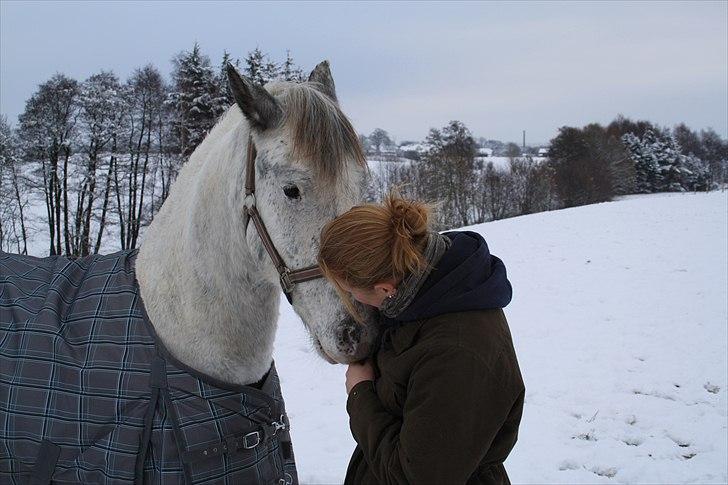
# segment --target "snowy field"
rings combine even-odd
[[[526,402],[519,441],[506,464],[513,483],[728,483],[727,376],[728,192],[705,194],[662,194],[628,197],[615,202],[536,214],[470,227],[485,236],[493,253],[505,260],[515,297],[506,310],[527,389]],[[300,322],[283,299],[275,355],[292,424],[293,440],[301,482],[312,484],[341,483],[354,443],[349,433],[345,407],[344,366],[331,366],[315,357]]]

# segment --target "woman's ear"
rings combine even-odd
[[[397,288],[394,281],[387,281],[378,283],[373,286],[377,294],[383,295],[387,297],[394,295],[396,292]]]

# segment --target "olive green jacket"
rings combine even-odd
[[[358,445],[347,470],[346,484],[492,484],[509,483],[503,463],[516,442],[522,412],[525,390],[508,326],[502,308],[446,314],[389,328],[384,331],[381,346],[374,358],[377,379],[358,383],[351,391],[347,402],[351,431]]]

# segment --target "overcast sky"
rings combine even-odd
[[[359,132],[367,133],[380,126],[400,140],[424,138],[431,127],[440,127],[453,119],[463,120],[475,135],[521,143],[521,130],[527,130],[527,143],[547,142],[563,125],[580,126],[590,122],[608,123],[618,113],[670,126],[682,121],[696,129],[711,127],[728,138],[728,2],[616,2],[412,3],[288,3],[140,2],[14,2],[0,0],[0,112],[14,122],[38,84],[60,71],[81,81],[101,69],[114,70],[123,80],[136,68],[151,62],[169,76],[172,56],[197,42],[217,66],[225,49],[240,58],[257,46],[280,61],[289,48],[296,62],[309,71],[321,59],[330,59],[341,105]]]

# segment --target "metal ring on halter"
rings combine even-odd
[[[246,210],[252,207],[256,207],[256,201],[255,194],[247,194],[244,199],[244,206]]]
[[[290,276],[291,271],[287,268],[284,268],[280,274],[281,287],[284,291],[288,293],[292,292],[295,283],[291,281]]]

